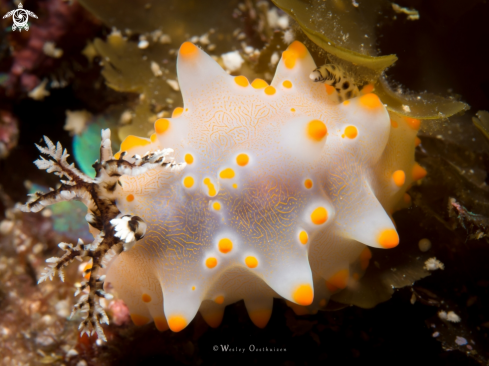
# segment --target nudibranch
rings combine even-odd
[[[106,315],[94,302],[97,296],[107,296],[100,283],[111,283],[115,294],[125,301],[136,326],[154,321],[157,329],[177,332],[185,328],[199,311],[210,326],[218,327],[227,305],[243,300],[252,322],[262,329],[270,319],[274,298],[283,298],[299,314],[312,313],[324,308],[332,295],[346,289],[353,290],[369,265],[372,248],[395,248],[400,242],[391,214],[410,202],[406,190],[427,172],[413,160],[420,121],[388,113],[382,102],[367,85],[356,97],[340,103],[333,87],[312,81],[309,76],[316,66],[306,47],[297,40],[284,51],[271,84],[258,78],[251,82],[245,76],[230,76],[207,54],[191,43],[185,42],[179,50],[177,68],[184,106],[175,110],[171,118],[156,120],[154,134],[149,138],[129,136],[123,141],[120,152],[112,156],[109,131],[102,132],[101,161],[95,164],[97,178],[70,178],[73,174],[50,166],[43,160],[38,166],[66,176],[70,179],[48,197],[38,194],[23,210],[39,211],[44,206],[63,199],[82,199],[89,208],[87,219],[96,238],[91,245],[63,246],[70,258],[53,259],[44,277],[49,277],[75,257],[90,258],[97,263],[114,248],[119,255],[106,262],[106,275],[96,274],[94,263],[81,290],[90,291],[78,308],[87,312],[83,330],[97,328]],[[40,151],[51,154],[55,166],[64,156],[53,145]],[[89,184],[91,189],[72,188]]]

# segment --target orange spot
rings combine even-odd
[[[240,86],[242,87],[246,87],[250,84],[249,83],[248,79],[244,76],[240,75],[242,76],[236,76],[234,79],[235,83]]]
[[[410,204],[412,200],[410,195],[406,193],[405,193],[403,197],[403,199],[406,204]]]
[[[416,137],[415,138],[415,147],[419,146],[421,143],[421,142],[420,138]]]
[[[290,88],[292,87],[292,83],[288,80],[286,80],[281,84],[286,88]]]
[[[170,121],[166,119],[158,119],[155,123],[155,130],[157,134],[162,134],[167,131],[170,126]]]
[[[319,302],[319,306],[324,307],[327,305],[327,300],[325,299],[321,299]]]
[[[221,296],[218,296],[214,299],[215,303],[219,304],[223,304],[224,300],[224,296],[220,295]]]
[[[151,142],[154,142],[152,143],[156,142],[157,138],[156,134],[154,132],[150,137]]]
[[[84,272],[92,268],[92,263],[89,263],[84,267],[83,272]],[[87,280],[89,280],[91,275],[91,272],[87,272],[89,273],[86,273],[83,277]]]
[[[272,311],[268,309],[264,309],[262,310],[254,310],[249,312],[249,316],[254,325],[261,329],[265,328],[265,327],[269,321]]]
[[[220,312],[210,313],[202,313],[202,315],[205,321],[209,326],[213,328],[217,328],[221,323],[223,318],[224,312],[222,311],[218,311]]]
[[[221,206],[219,202],[214,202],[212,205],[213,209],[217,211],[219,211],[221,208]]]
[[[234,170],[230,168],[225,168],[227,169],[222,170],[219,175],[221,179],[230,179],[234,178],[235,174]]]
[[[382,103],[378,97],[378,96],[372,93],[370,93],[364,95],[360,97],[359,101],[361,105],[369,109],[374,109],[382,106]]]
[[[231,251],[233,247],[233,244],[231,240],[227,238],[224,238],[220,240],[218,244],[219,251],[223,253],[227,253]]]
[[[195,291],[196,287],[194,286],[192,286],[192,291]]]
[[[317,120],[313,120],[308,123],[307,131],[308,135],[311,139],[312,139],[316,141],[320,141],[325,137],[327,133],[327,129],[325,124],[321,121]]]
[[[284,61],[285,66],[289,69],[291,69],[295,66],[297,59],[301,58],[301,59],[305,57],[307,54],[307,50],[305,46],[301,43],[297,41],[294,41],[287,49],[287,50],[282,53],[282,58]]]
[[[183,112],[183,108],[182,107],[178,107],[176,108],[175,108],[172,114],[172,118],[176,118],[180,116]]]
[[[407,117],[404,117],[404,118],[406,122],[412,129],[417,130],[420,128],[421,121],[418,119],[411,118]]]
[[[394,172],[392,176],[394,183],[399,187],[403,186],[405,182],[405,174],[403,170],[398,170]]]
[[[143,294],[142,297],[142,301],[146,303],[152,302],[151,301],[152,299],[150,295],[146,294]]]
[[[267,87],[268,85],[268,84],[265,80],[257,78],[257,79],[254,80],[251,85],[252,85],[253,88],[258,89],[262,89]]]
[[[326,222],[328,217],[328,213],[326,209],[323,207],[318,207],[312,212],[311,216],[311,220],[314,224],[319,225],[320,225]]]
[[[178,332],[182,330],[187,326],[187,322],[185,318],[183,316],[177,315],[172,315],[168,320],[168,324],[170,329],[174,332]]]
[[[311,179],[307,179],[304,181],[304,185],[306,189],[311,189],[313,185],[313,183]]]
[[[398,127],[398,123],[392,119],[389,121],[391,122],[391,126],[394,128],[397,128]]]
[[[190,165],[191,164],[193,163],[194,159],[192,155],[190,154],[186,154],[184,160],[185,158],[185,162]]]
[[[311,304],[314,296],[312,287],[308,284],[304,284],[299,286],[298,286],[293,293],[293,299],[297,304],[301,305],[306,306]]]
[[[132,202],[134,199],[134,195],[130,194],[126,197],[126,199],[128,202]]]
[[[190,176],[186,176],[188,177],[185,177],[183,181],[183,185],[187,188],[191,188],[194,184],[194,178]]]
[[[152,142],[145,139],[131,135],[130,135],[126,137],[126,138],[122,143],[120,148],[121,152],[130,150],[131,149],[135,147],[145,146],[150,144]]]
[[[351,101],[347,100],[343,102],[343,105],[347,106],[348,104],[349,106],[350,102]]]
[[[295,108],[291,108],[291,112],[295,112]]]
[[[256,268],[258,264],[258,260],[253,256],[249,256],[245,258],[245,264],[250,268]]]
[[[193,43],[189,42],[184,42],[181,46],[179,52],[180,55],[186,57],[194,56],[197,54],[198,50],[198,49]]]
[[[239,154],[236,159],[237,164],[240,166],[246,166],[248,164],[249,160],[249,156],[246,154]]]
[[[366,270],[367,266],[368,267],[370,259],[372,258],[372,254],[369,248],[366,247],[361,253],[360,256],[360,265],[362,270]]]
[[[427,175],[427,171],[417,163],[416,162],[412,170],[412,177],[415,181],[423,178]]]
[[[205,178],[204,181],[204,183],[207,187],[208,192],[206,193],[210,196],[208,197],[213,197],[217,194],[216,189],[209,178]]]
[[[299,238],[300,242],[304,245],[308,243],[308,235],[306,231],[301,231],[299,234]]]
[[[214,185],[209,178],[205,178],[203,181],[203,183],[207,186],[208,190],[208,195],[211,197],[215,196],[217,193],[216,189],[215,189]]]
[[[154,322],[156,327],[158,331],[162,332],[168,329],[169,329],[168,324],[165,317],[154,317]]]
[[[353,139],[358,136],[358,131],[356,127],[354,126],[347,126],[345,129],[345,136],[349,138],[349,139]]]
[[[236,183],[235,183],[232,185],[234,189],[237,189],[238,187]]]
[[[348,269],[344,269],[339,271],[332,276],[326,281],[326,285],[329,291],[331,292],[335,292],[341,289],[342,289],[346,288],[348,280],[349,275],[349,271]]]
[[[396,247],[399,243],[399,237],[395,229],[384,229],[380,234],[378,240],[378,242],[382,248],[388,249]]]
[[[264,91],[265,91],[265,94],[270,95],[274,95],[276,93],[276,89],[272,86],[267,86]]]
[[[334,93],[335,92],[335,88],[333,86],[326,84],[325,83],[325,87],[326,89],[327,95],[330,95]]]
[[[364,94],[367,94],[372,92],[374,89],[374,85],[372,84],[368,84],[360,91]]]
[[[121,152],[117,152],[114,156],[114,159],[118,160],[120,158]]]
[[[149,322],[149,318],[136,314],[131,314],[130,316],[133,322],[136,326],[141,326],[146,324]]]
[[[217,263],[217,259],[213,257],[208,257],[210,258],[207,258],[205,263],[208,268],[212,269],[212,268],[216,267]]]

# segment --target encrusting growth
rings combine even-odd
[[[50,160],[42,157],[34,162],[37,167],[62,178],[60,187],[45,194],[39,192],[32,195],[29,202],[19,207],[23,212],[37,212],[50,205],[64,201],[78,200],[84,203],[88,209],[87,220],[94,232],[94,241],[87,245],[80,239],[77,244],[60,243],[59,247],[66,252],[62,257],[53,257],[47,260],[48,265],[38,281],[40,283],[48,279],[52,280],[57,273],[64,282],[63,269],[75,260],[83,261],[92,260],[92,266],[84,271],[85,278],[74,296],[84,293],[74,306],[72,315],[79,310],[83,313],[82,322],[79,327],[81,334],[93,335],[96,331],[99,338],[106,341],[101,325],[103,323],[108,324],[108,318],[98,301],[101,297],[109,299],[113,296],[103,291],[105,275],[98,275],[99,270],[104,267],[113,256],[130,247],[144,236],[147,226],[139,216],[122,215],[115,203],[114,192],[121,176],[137,176],[153,169],[168,169],[178,171],[187,165],[174,163],[173,149],[165,149],[147,153],[142,157],[135,154],[133,163],[123,160],[125,153],[121,154],[120,159],[114,159],[111,148],[110,129],[102,130],[102,140],[100,150],[100,162],[96,161],[93,166],[96,171],[96,177],[92,180],[66,161],[69,156],[59,142],[56,146],[45,136],[46,147],[36,145],[40,152],[49,156]]]

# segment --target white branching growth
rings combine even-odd
[[[48,155],[48,160],[42,157],[34,162],[38,168],[57,175],[62,178],[60,187],[47,193],[35,193],[25,205],[18,205],[23,212],[37,212],[48,206],[58,202],[76,200],[83,202],[88,207],[87,222],[99,232],[92,243],[86,244],[80,239],[76,245],[60,242],[59,247],[65,251],[63,257],[53,257],[47,260],[48,265],[39,278],[39,283],[58,275],[64,281],[63,269],[75,260],[84,261],[91,260],[92,266],[86,269],[84,274],[86,278],[76,292],[75,296],[81,295],[74,306],[72,315],[77,312],[81,312],[82,320],[79,328],[83,334],[91,335],[97,333],[99,339],[106,340],[101,324],[108,323],[108,317],[99,304],[100,298],[112,299],[112,295],[104,293],[104,277],[97,274],[112,258],[123,250],[129,248],[144,236],[147,226],[139,216],[122,215],[115,203],[115,192],[119,189],[118,182],[122,175],[136,176],[157,168],[170,169],[175,172],[184,168],[185,164],[176,164],[172,155],[173,149],[165,149],[147,153],[143,156],[134,155],[131,161],[124,160],[125,153],[118,159],[114,159],[111,148],[110,129],[102,130],[102,140],[100,150],[100,162],[96,161],[93,166],[97,173],[95,179],[88,177],[66,161],[68,155],[59,142],[56,146],[45,136],[46,147],[36,145],[42,154]]]

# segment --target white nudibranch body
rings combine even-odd
[[[415,140],[419,121],[389,114],[377,96],[371,92],[338,104],[332,90],[310,80],[309,75],[316,67],[307,49],[299,42],[292,43],[282,56],[271,84],[259,79],[250,83],[244,76],[230,77],[211,57],[188,41],[180,47],[177,69],[185,107],[176,109],[172,118],[156,120],[154,134],[148,139],[130,136],[122,143],[121,152],[126,151],[125,160],[132,162],[132,156],[171,147],[177,162],[186,162],[186,167],[179,172],[151,170],[136,177],[122,176],[115,192],[117,207],[123,215],[135,215],[142,218],[147,226],[145,236],[131,249],[120,254],[111,264],[106,279],[128,306],[135,324],[142,325],[153,320],[159,330],[179,331],[186,327],[199,310],[211,327],[219,326],[225,306],[243,299],[252,321],[263,328],[271,316],[273,297],[287,299],[294,308],[312,313],[325,306],[332,295],[359,280],[368,266],[371,254],[368,247],[391,248],[398,245],[399,238],[390,215],[394,210],[404,207],[410,198],[404,194],[412,182],[424,176],[426,171],[414,162]]]
[[[123,142],[119,153],[112,155],[109,130],[103,130],[99,161],[95,162],[96,178],[90,179],[67,162],[68,152],[45,137],[46,147],[38,146],[41,153],[48,156],[34,162],[39,167],[64,178],[60,187],[47,193],[35,193],[21,210],[35,213],[56,202],[79,199],[88,207],[87,221],[95,238],[92,243],[62,244],[64,256],[51,258],[39,281],[50,279],[57,273],[63,280],[63,268],[77,259],[91,262],[93,266],[84,270],[85,278],[77,292],[82,295],[73,310],[82,312],[81,331],[105,339],[101,324],[109,320],[97,300],[111,297],[103,288],[110,282],[117,296],[125,301],[136,326],[153,321],[159,330],[179,331],[185,328],[199,311],[210,326],[217,327],[222,320],[225,306],[243,300],[253,324],[264,328],[271,317],[273,298],[283,298],[297,314],[310,314],[326,307],[330,298],[336,294],[346,300],[371,289],[361,281],[372,256],[369,247],[390,249],[400,244],[391,213],[410,204],[410,197],[405,192],[413,182],[425,176],[427,171],[414,162],[414,148],[420,142],[416,135],[421,121],[388,113],[370,85],[365,86],[358,96],[339,103],[338,91],[331,85],[313,82],[308,76],[317,67],[304,45],[296,40],[284,51],[271,84],[259,78],[250,83],[245,76],[230,76],[208,55],[190,42],[183,43],[179,51],[177,69],[185,106],[175,109],[171,118],[156,120],[154,133],[149,139],[129,136]]]

